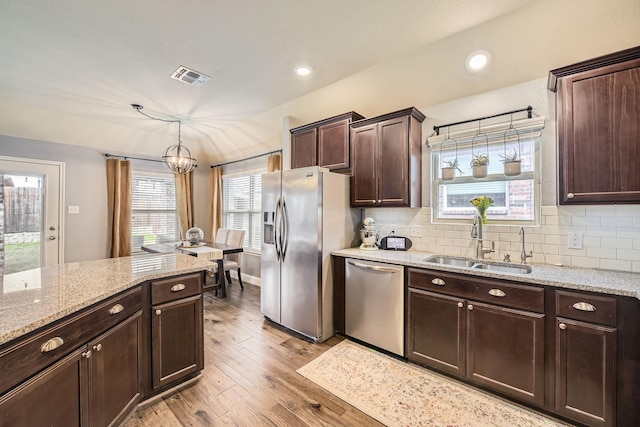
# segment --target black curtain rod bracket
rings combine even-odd
[[[527,118],[530,119],[532,118],[533,107],[529,106],[526,108],[520,109],[494,115],[472,119],[438,126],[433,126],[433,130],[435,131],[436,135],[440,135],[440,129],[459,125],[488,119],[502,116],[506,115],[510,115],[521,112],[527,112]]]

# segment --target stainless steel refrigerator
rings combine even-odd
[[[310,167],[262,174],[262,209],[261,282],[261,313],[271,320],[321,343],[334,334],[333,313],[333,285],[331,267],[331,251],[352,246],[359,219],[358,211],[350,208],[349,195],[349,177],[316,167]]]

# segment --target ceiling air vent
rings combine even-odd
[[[172,73],[171,78],[181,81],[194,86],[200,86],[204,84],[210,77],[196,71],[187,68],[183,66],[179,66],[177,70]]]

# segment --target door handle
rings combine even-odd
[[[282,222],[284,231],[283,232],[283,239],[281,251],[282,251],[282,261],[284,262],[286,256],[288,245],[289,232],[288,221],[289,223],[288,216],[288,212],[285,199],[283,195],[281,203],[282,205]]]
[[[280,244],[279,246],[280,240],[280,197],[278,197],[276,202],[274,222],[274,242],[276,253],[277,260],[280,261],[281,256],[280,253]]]

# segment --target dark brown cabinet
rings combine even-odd
[[[351,164],[352,170],[351,193],[351,206],[356,207],[421,207],[421,124],[426,117],[414,107],[403,110],[370,119],[360,120],[351,124]]]
[[[549,74],[549,89],[557,93],[556,103],[558,134],[558,192],[560,204],[640,203],[640,47],[631,49],[554,70]]]
[[[204,365],[203,321],[202,295],[201,290],[202,282],[201,273],[152,282],[151,342],[152,387],[155,390],[176,382],[203,369]]]
[[[407,356],[409,360],[464,378],[474,383],[526,402],[542,405],[544,401],[544,297],[542,288],[532,287],[476,278],[430,272],[416,269],[409,269],[408,288]]]
[[[563,416],[591,426],[616,426],[616,357],[617,341],[616,316],[616,298],[595,296],[573,292],[556,291],[556,315],[567,317],[556,317],[555,400],[555,410]]]
[[[318,166],[327,168],[333,171],[342,171],[350,169],[350,143],[349,124],[364,117],[354,112],[350,112],[299,127],[290,130],[291,134],[291,168],[298,168],[310,166]]]

